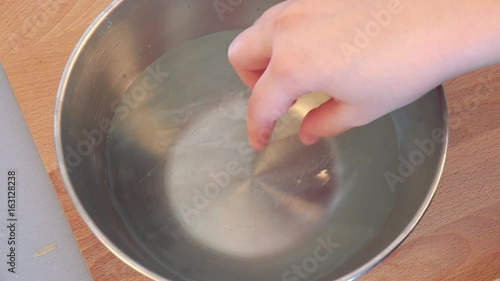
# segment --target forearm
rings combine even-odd
[[[493,64],[500,63],[500,1],[495,0],[425,0],[422,3],[426,2],[428,12],[433,14],[435,28],[430,31],[436,39],[437,56],[443,60],[443,80],[449,79],[459,75],[485,67]]]

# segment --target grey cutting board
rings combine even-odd
[[[0,64],[0,281],[14,280],[23,281],[82,281],[91,280],[90,276],[62,210],[53,187],[44,167],[3,69]],[[15,180],[15,212],[11,214],[8,207],[9,184],[11,189]],[[9,264],[12,246],[15,247],[15,274],[7,270],[14,264]],[[15,223],[15,246],[10,237],[12,232],[7,228],[11,223]],[[15,179],[8,179],[8,171],[15,171]]]

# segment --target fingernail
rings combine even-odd
[[[303,137],[302,138],[302,142],[306,145],[311,145],[316,143],[319,139],[318,137],[311,135],[307,135]]]
[[[266,146],[258,141],[259,140],[254,139],[250,139],[249,142],[250,142],[250,146],[257,152],[261,151]]]

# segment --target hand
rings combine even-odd
[[[327,92],[333,99],[308,113],[303,121],[299,134],[301,141],[307,145],[315,143],[321,137],[334,136],[355,127],[364,125],[400,107],[410,103],[446,80],[472,69],[482,67],[488,62],[479,60],[475,53],[491,34],[486,32],[472,32],[465,40],[456,20],[464,21],[464,25],[472,29],[475,24],[462,18],[473,7],[481,23],[493,5],[498,10],[497,0],[480,0],[476,2],[464,0],[425,1],[397,0],[369,1],[359,0],[289,0],[272,7],[252,26],[237,37],[229,48],[229,59],[242,80],[253,91],[248,106],[248,134],[251,145],[258,151],[267,145],[276,120],[287,112],[291,105],[300,97],[311,92]],[[443,11],[447,11],[454,4],[464,7],[455,10],[457,16],[443,16]],[[496,18],[494,11],[490,18]]]

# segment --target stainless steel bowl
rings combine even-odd
[[[356,129],[336,138],[326,139],[311,147],[302,146],[297,137],[298,126],[306,113],[326,99],[322,94],[311,94],[300,100],[279,123],[269,147],[257,155],[250,148],[245,136],[246,101],[249,94],[228,63],[226,55],[228,45],[238,32],[251,24],[264,10],[281,1],[239,1],[122,0],[113,2],[95,21],[80,40],[65,69],[58,93],[55,117],[55,136],[57,156],[64,183],[78,211],[98,238],[123,261],[145,275],[155,279],[176,281],[191,280],[221,281],[228,280],[348,280],[357,277],[377,264],[403,241],[423,215],[437,187],[444,163],[448,136],[446,105],[442,88],[438,88],[412,104],[361,128]]]

